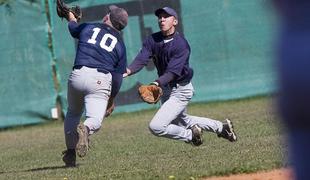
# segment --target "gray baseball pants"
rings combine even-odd
[[[72,71],[69,77],[68,84],[68,90],[67,94],[68,104],[68,110],[65,118],[64,125],[64,129],[66,145],[68,149],[75,149],[78,139],[77,131],[76,130],[83,112],[85,111],[86,120],[84,121],[84,125],[90,129],[90,134],[92,134],[100,129],[106,110],[107,105],[109,97],[110,97],[112,77],[110,73],[104,74],[106,73],[99,72],[94,68],[89,68],[84,66],[80,69],[76,69]]]
[[[153,118],[150,123],[149,126],[150,131],[155,135],[182,141],[189,142],[192,140],[192,134],[191,127],[196,124],[200,126],[203,130],[219,134],[222,130],[223,126],[222,122],[208,118],[188,115],[186,112],[186,108],[193,95],[194,90],[191,82],[186,84],[178,84],[174,87],[163,88],[164,93],[161,100],[162,101],[162,105]]]

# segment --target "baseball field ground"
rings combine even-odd
[[[203,179],[207,177],[254,172],[277,169],[287,166],[285,134],[273,107],[273,97],[256,97],[253,98],[222,102],[204,103],[192,103],[187,111],[192,115],[205,116],[216,119],[223,119],[227,117],[232,118],[239,140],[235,143],[231,143],[226,140],[218,138],[213,134],[204,132],[204,144],[198,147],[194,147],[188,144],[168,139],[155,137],[148,131],[148,124],[156,109],[131,113],[114,114],[105,121],[100,132],[91,137],[91,150],[84,159],[77,159],[78,168],[65,168],[62,159],[62,152],[65,148],[63,130],[63,123],[59,121],[54,121],[41,125],[37,125],[4,130],[0,131],[0,179],[56,179],[60,180],[81,179],[168,179],[172,177],[176,179]]]

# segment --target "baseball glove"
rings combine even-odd
[[[162,90],[159,86],[152,84],[148,85],[141,85],[138,90],[140,96],[144,102],[151,104],[156,104],[160,99],[160,98],[163,94]]]
[[[106,110],[105,117],[107,117],[111,115],[115,108],[115,106],[114,99],[112,98],[110,98],[108,102],[107,109]]]
[[[69,12],[72,12],[75,17],[77,20],[78,21],[80,20],[82,16],[82,12],[80,6],[77,6],[69,7],[62,1],[64,0],[57,0],[57,4],[56,7],[57,13],[60,18],[66,18],[68,21],[69,16]]]

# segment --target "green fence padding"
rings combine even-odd
[[[157,26],[157,19],[154,15],[154,11],[159,7],[168,6],[173,7],[179,14],[179,22],[178,31],[185,35],[191,46],[192,52],[190,61],[195,73],[193,81],[195,91],[194,102],[203,101],[212,101],[233,99],[275,92],[275,76],[272,59],[273,15],[268,8],[267,0],[236,0],[232,1],[226,0],[197,0],[193,1],[181,0],[64,0],[70,5],[78,5],[82,7],[83,15],[81,23],[86,22],[100,22],[105,14],[109,5],[115,4],[128,10],[129,16],[129,22],[127,27],[122,33],[127,49],[128,63],[131,63],[138,52],[145,37],[159,30]],[[67,105],[66,95],[67,91],[67,79],[71,71],[75,56],[76,42],[69,34],[66,20],[62,20],[56,15],[55,0],[21,0],[19,1],[8,1],[0,6],[0,18],[2,25],[0,31],[2,39],[0,46],[1,59],[0,64],[1,92],[0,111],[0,128],[11,126],[43,122],[51,118],[51,110],[55,105],[56,98],[60,97],[63,109],[66,113]],[[124,80],[121,90],[116,100],[116,112],[126,112],[150,108],[158,106],[143,104],[137,94],[137,87],[141,84],[148,84],[157,78],[154,65],[151,63],[139,73]],[[50,17],[52,39],[49,50],[48,22]],[[58,88],[54,87],[53,70],[52,65],[55,65],[56,75],[55,79],[59,84]],[[49,12],[47,16],[45,9],[47,7]]]
[[[1,25],[0,32],[1,36],[0,47],[0,93],[1,97],[0,104],[0,128],[12,126],[39,123],[51,118],[51,110],[55,105],[56,94],[54,89],[54,85],[51,67],[51,61],[50,52],[48,48],[47,23],[44,5],[43,1],[30,3],[30,1],[21,0],[19,1],[9,1],[9,4],[0,6],[0,17]]]
[[[209,101],[226,100],[270,93],[275,91],[275,77],[272,66],[272,15],[265,0],[256,0],[252,1],[244,0],[233,1],[221,0],[197,0],[193,1],[179,0],[152,0],[130,1],[105,1],[95,0],[91,1],[83,0],[78,1],[66,1],[72,5],[81,5],[83,12],[82,22],[91,21],[97,22],[101,21],[106,12],[106,8],[111,4],[115,4],[128,10],[129,16],[129,24],[123,32],[124,41],[127,47],[128,63],[132,61],[141,47],[143,39],[148,35],[159,30],[157,25],[157,21],[153,11],[159,7],[170,6],[177,10],[179,14],[179,24],[178,31],[184,33],[191,46],[192,52],[190,61],[195,73],[193,81],[195,91],[194,102],[203,101]],[[66,89],[67,77],[71,70],[75,55],[75,42],[70,36],[67,29],[67,22],[59,20],[55,10],[52,14],[53,20],[54,44],[58,70],[62,87],[60,94],[62,98],[64,106],[64,110],[66,110]],[[141,101],[137,94],[137,87],[141,84],[149,83],[156,79],[156,73],[152,64],[150,64],[139,73],[124,80],[121,90],[116,100],[117,107],[116,112],[125,112],[139,110],[154,107],[153,105],[147,105]],[[55,4],[51,7],[55,9]]]
[[[183,0],[182,7],[184,27],[184,32],[190,42],[192,49],[191,63],[195,71],[195,76],[193,82],[196,88],[196,94],[194,101],[226,100],[256,95],[269,93],[275,90],[274,82],[275,80],[275,75],[272,67],[273,63],[272,57],[273,21],[270,5],[268,1],[260,0],[249,1],[247,0],[229,1],[207,0],[195,0],[195,3]]]

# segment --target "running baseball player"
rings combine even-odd
[[[108,14],[103,19],[103,23],[84,23],[79,25],[73,13],[69,12],[68,17],[68,27],[72,37],[78,39],[78,46],[73,68],[68,81],[68,91],[67,95],[68,103],[68,110],[65,118],[64,125],[65,140],[67,148],[63,153],[63,160],[67,166],[76,166],[76,154],[80,157],[84,157],[88,151],[89,145],[89,137],[100,129],[103,119],[110,114],[109,108],[113,109],[114,105],[113,100],[119,91],[123,79],[122,75],[126,70],[127,62],[125,45],[121,37],[120,32],[127,25],[128,17],[127,11],[116,6],[110,6]],[[85,107],[86,120],[80,123],[80,119]]]
[[[148,64],[148,60],[152,59],[156,67],[159,78],[150,84],[148,88],[139,88],[139,90],[140,94],[144,94],[140,89],[157,89],[153,87],[158,87],[155,94],[160,95],[162,92],[157,90],[162,88],[163,94],[161,97],[161,106],[149,124],[149,129],[154,135],[183,141],[198,146],[203,143],[202,134],[203,130],[215,133],[220,137],[224,138],[234,143],[237,139],[231,120],[227,119],[223,122],[203,117],[192,116],[186,113],[186,108],[193,95],[194,90],[191,81],[193,74],[193,69],[189,67],[190,47],[187,41],[180,33],[175,30],[178,23],[178,16],[175,10],[169,7],[165,7],[156,10],[155,14],[158,18],[158,24],[161,31],[151,35],[144,40],[142,48],[132,63],[127,67],[127,72],[122,75],[125,77],[135,74]],[[144,99],[151,99],[149,98],[141,97]]]

